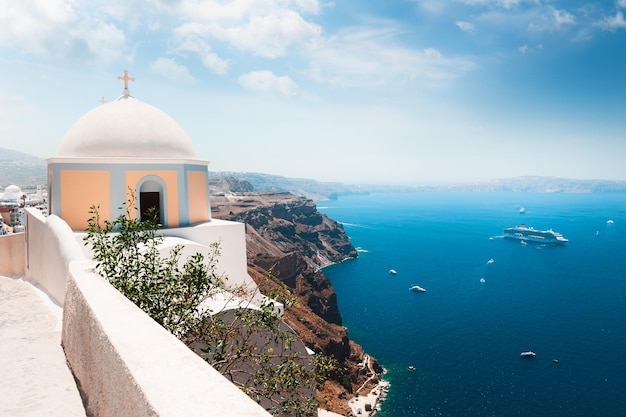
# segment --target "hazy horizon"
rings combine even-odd
[[[0,15],[0,60],[4,71],[0,86],[0,146],[47,158],[55,156],[64,134],[77,119],[97,105],[100,99],[115,100],[124,86],[117,78],[126,68],[136,81],[130,83],[131,95],[170,114],[188,133],[201,160],[208,160],[212,171],[269,172],[288,177],[351,183],[379,182],[420,184],[470,182],[532,175],[587,179],[626,180],[626,118],[625,82],[626,0],[397,0],[387,1],[249,0],[234,1],[152,0],[129,2],[122,0],[29,0],[4,3]]]
[[[626,183],[624,180],[614,180],[599,178],[569,178],[550,176],[521,175],[516,177],[490,178],[479,181],[434,181],[420,183],[410,182],[397,182],[379,181],[367,183],[361,182],[327,181],[321,180],[315,177],[293,177],[267,172],[235,171],[217,171],[209,169],[209,173],[228,174],[228,173],[248,175],[263,175],[279,177],[283,177],[289,180],[302,181],[315,181],[319,183],[336,183],[348,186],[377,187],[396,187],[400,188],[405,187],[411,188],[428,187],[467,186],[474,185],[487,184],[491,182],[506,181],[519,181],[537,179],[560,181],[587,182],[622,182]],[[0,147],[0,156],[3,156],[2,151],[16,152],[22,154],[28,158],[38,158],[43,164],[46,160],[28,153],[8,148]]]

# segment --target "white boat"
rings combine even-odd
[[[393,269],[390,269],[389,272],[389,274],[394,275],[398,274],[397,273],[397,271]]]
[[[522,206],[519,210],[519,211],[520,214],[524,214],[526,211],[527,210],[523,207]]]
[[[422,292],[426,292],[426,291],[423,287],[416,285],[409,287],[409,290],[413,291]]]
[[[536,353],[532,351],[524,351],[526,352],[521,352],[520,357],[523,358],[534,358],[536,355]]]
[[[492,258],[488,260],[487,263],[487,264],[491,264],[495,262],[496,261]]]
[[[520,226],[505,228],[503,232],[504,238],[510,238],[519,240],[523,242],[527,241],[548,244],[564,244],[569,241],[560,233],[556,232],[551,229],[545,230],[540,230],[525,226],[523,223]]]

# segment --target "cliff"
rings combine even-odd
[[[298,300],[298,307],[287,307],[284,318],[311,350],[335,356],[340,366],[318,390],[319,407],[345,415],[352,415],[345,401],[370,377],[369,371],[363,367],[365,353],[359,345],[350,340],[346,329],[341,326],[342,320],[337,304],[337,298],[331,283],[320,271],[322,267],[357,256],[357,252],[350,242],[341,224],[318,212],[313,201],[287,193],[273,192],[252,192],[230,193],[223,190],[213,192],[211,199],[213,217],[246,223],[248,270],[263,292],[285,286]],[[374,369],[380,372],[380,366],[374,361]]]

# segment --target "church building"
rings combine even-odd
[[[47,159],[48,167],[49,207],[50,213],[59,216],[74,230],[85,230],[91,206],[99,206],[99,212],[102,220],[112,220],[126,212],[124,205],[133,194],[137,210],[130,216],[144,216],[150,208],[155,209],[164,228],[182,227],[209,221],[211,219],[207,175],[208,162],[198,160],[191,140],[179,124],[166,113],[133,97],[128,88],[128,81],[135,81],[126,72],[117,78],[125,83],[122,95],[113,101],[104,103],[85,114],[72,125],[63,138],[56,157]]]
[[[124,75],[116,77],[124,83],[122,94],[112,102],[104,102],[83,115],[68,129],[61,142],[56,156],[48,159],[48,199],[49,215],[63,220],[74,233],[87,257],[91,258],[90,248],[84,246],[82,239],[85,234],[92,206],[97,207],[101,222],[110,221],[126,214],[129,200],[132,206],[128,207],[131,218],[144,218],[150,209],[154,209],[161,227],[159,233],[163,238],[159,251],[165,256],[176,246],[182,247],[181,259],[199,252],[210,257],[212,244],[219,243],[221,257],[216,268],[218,273],[226,278],[227,289],[245,287],[259,300],[257,286],[247,272],[245,224],[211,218],[208,181],[208,161],[198,160],[192,141],[182,127],[168,114],[131,96],[127,83],[135,80],[124,70]],[[27,236],[27,247],[35,243]]]

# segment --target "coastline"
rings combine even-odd
[[[348,401],[350,407],[354,416],[363,416],[368,417],[375,416],[385,398],[390,385],[388,381],[381,380],[367,395],[358,395]],[[371,406],[370,411],[366,410],[367,403]]]
[[[354,416],[364,416],[368,417],[373,416],[379,411],[380,405],[384,400],[390,385],[390,382],[377,378],[380,376],[374,370],[371,365],[371,357],[366,354],[361,365],[362,368],[367,368],[371,376],[355,391],[355,396],[348,401],[348,404],[351,409]],[[358,393],[373,382],[377,384],[365,395],[361,395]]]

